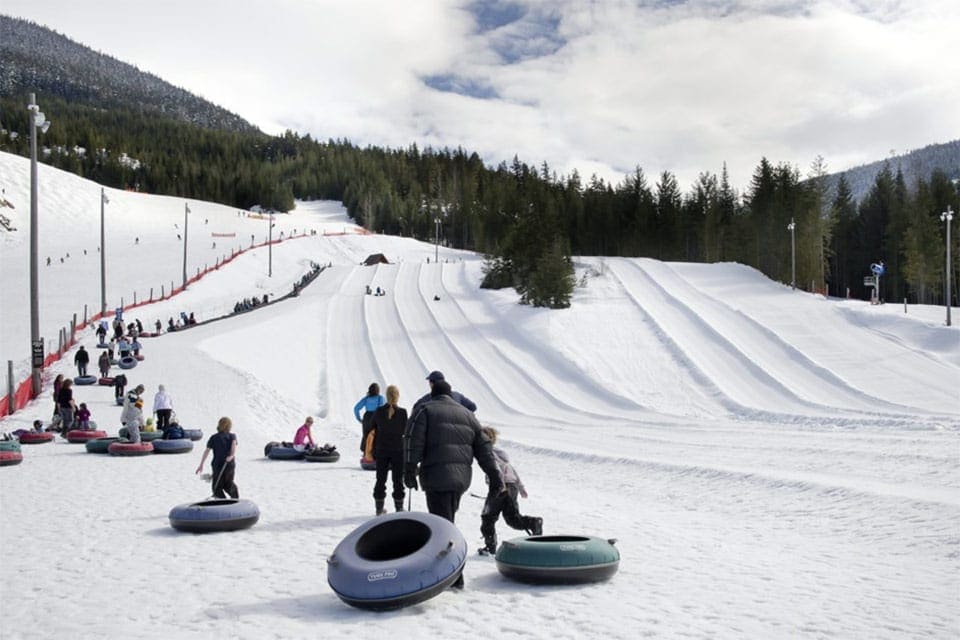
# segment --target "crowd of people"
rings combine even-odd
[[[268,304],[268,294],[264,293],[262,298],[256,296],[244,299],[239,301],[234,305],[233,312],[236,313],[250,310],[260,306]]]

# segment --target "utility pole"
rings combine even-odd
[[[436,217],[434,221],[435,223],[435,262],[439,263],[438,256],[439,238],[440,218]]]
[[[791,288],[795,291],[796,285],[796,272],[795,249],[795,223],[792,217],[791,220],[787,227],[791,234],[791,261],[792,265]]]
[[[101,316],[106,315],[107,307],[105,289],[105,204],[110,202],[105,192],[105,188],[101,187],[101,194],[100,229],[100,243],[101,299]]]
[[[39,328],[38,246],[38,177],[37,154],[37,128],[46,133],[50,125],[36,103],[35,94],[30,92],[30,102],[27,106],[29,114],[30,146],[31,162],[30,169],[31,187],[30,210],[30,317],[31,323],[32,395],[35,399],[40,393],[41,385],[41,371],[45,354]]]
[[[951,284],[951,223],[953,216],[952,208],[948,205],[947,210],[940,215],[941,220],[946,222],[946,254],[945,265],[946,269],[945,288],[946,320],[946,326],[951,326],[951,299],[952,295]]]
[[[184,246],[183,257],[182,283],[182,287],[186,289],[187,271],[187,250],[188,228],[188,215],[190,211],[188,203],[185,203],[184,218],[184,229],[183,242]]]

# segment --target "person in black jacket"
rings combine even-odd
[[[87,366],[89,363],[89,354],[85,349],[85,347],[81,345],[78,351],[75,355],[74,361],[78,369],[78,376],[87,376]]]
[[[474,457],[487,476],[490,494],[496,495],[503,491],[505,487],[489,441],[481,431],[482,427],[472,412],[452,398],[450,384],[441,380],[434,383],[430,401],[422,405],[412,418],[405,435],[405,454],[404,483],[408,488],[418,489],[418,480],[423,487],[429,512],[453,522],[463,494],[470,487],[472,476],[472,462]],[[461,574],[451,587],[463,588],[463,578]]]
[[[408,417],[406,409],[398,406],[399,398],[399,389],[394,385],[389,385],[386,390],[386,405],[379,407],[374,413],[372,419],[372,429],[375,433],[374,446],[374,457],[376,461],[376,480],[373,494],[377,516],[386,513],[384,506],[386,494],[386,480],[389,471],[392,479],[392,496],[397,512],[402,511],[405,492],[403,481],[403,466],[404,462],[403,439]]]
[[[431,400],[434,385],[438,382],[446,382],[444,374],[439,371],[432,371],[426,378],[431,388],[431,392],[426,394],[416,401],[411,411],[411,416],[416,414],[421,406],[425,403]],[[474,402],[459,392],[450,390],[449,395],[457,402],[472,412],[476,411],[477,407]]]

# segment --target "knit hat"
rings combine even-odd
[[[444,375],[442,372],[435,370],[430,373],[425,380],[431,381],[429,382],[435,383],[439,381],[444,381],[445,379]]]

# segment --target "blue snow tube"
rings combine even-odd
[[[132,356],[128,355],[121,358],[118,365],[121,369],[131,369],[137,366],[138,361]]]
[[[279,460],[294,460],[303,459],[305,455],[305,451],[299,451],[292,447],[275,444],[274,446],[270,447],[266,454],[270,459]]]
[[[161,454],[168,453],[186,453],[192,451],[194,444],[189,438],[181,438],[179,439],[158,439],[153,441],[154,451]]]
[[[620,555],[614,545],[617,540],[573,535],[552,535],[548,536],[533,536],[505,541],[497,552],[496,557],[497,568],[504,577],[527,583],[572,584],[602,581],[608,579],[618,570]]]
[[[92,375],[86,375],[82,376],[78,376],[74,377],[74,384],[79,385],[90,385],[95,384],[98,380],[96,376]]]
[[[328,584],[343,601],[357,608],[375,610],[395,609],[422,602],[437,595],[456,581],[466,563],[467,545],[462,534],[454,524],[438,516],[419,512],[399,512],[372,518],[346,536],[337,546],[327,561]]]
[[[200,429],[183,429],[185,437],[190,439],[192,441],[197,441],[202,439],[203,435],[203,431]]]
[[[258,521],[260,513],[256,504],[249,500],[239,499],[212,499],[206,501],[182,504],[175,507],[169,512],[169,520],[172,527],[181,531],[196,533],[227,531],[233,531],[251,527]]]

